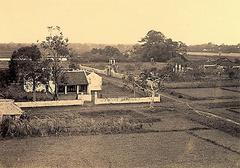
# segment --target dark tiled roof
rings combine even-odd
[[[208,62],[208,64],[214,64],[222,66],[233,66],[237,64],[233,62],[229,59],[227,58],[218,58],[218,59],[211,61]]]
[[[232,66],[236,64],[227,58],[218,58],[220,59],[216,60],[216,64],[223,66]]]
[[[64,72],[60,81],[60,85],[87,85],[88,83],[87,76],[86,78],[86,73],[83,71],[67,71],[69,72]]]
[[[185,57],[180,55],[181,56],[175,57],[173,58],[168,61],[168,63],[172,64],[176,64],[176,63],[184,65],[188,64],[189,62]]]

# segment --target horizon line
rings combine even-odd
[[[133,45],[140,44],[139,42],[133,43],[105,43],[89,42],[70,42],[67,44],[86,44],[101,45]],[[208,42],[205,42],[201,43],[193,43],[191,44],[183,43],[187,45],[187,46],[200,45],[211,43],[217,45],[223,45],[221,44],[228,45],[236,45],[240,44],[240,42],[238,43],[220,43]],[[33,43],[35,42],[0,42],[0,44],[38,44],[38,42]]]

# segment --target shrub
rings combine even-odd
[[[51,135],[68,134],[106,134],[123,133],[128,132],[137,131],[142,129],[142,124],[138,122],[134,122],[127,119],[122,118],[109,119],[99,120],[95,119],[83,118],[76,118],[69,121],[59,118],[54,118],[36,119],[28,120],[24,119],[20,120],[15,120],[11,118],[7,118],[3,120],[0,126],[1,134],[4,137],[13,137],[36,136],[46,136]]]
[[[10,99],[14,99],[16,101],[31,101],[33,100],[33,96],[31,92],[25,92],[21,86],[19,85],[10,85],[8,88],[3,91],[3,93],[4,97]],[[48,94],[41,92],[37,92],[36,95],[37,100],[40,101],[52,100],[52,96]]]
[[[240,79],[240,70],[238,69],[237,69],[230,68],[226,70],[226,73],[230,79]]]
[[[25,92],[21,86],[19,85],[11,85],[5,90],[4,95],[5,97],[9,99],[13,99],[19,101],[31,101],[32,99],[32,97],[30,93]]]
[[[125,69],[127,72],[134,71],[135,70],[135,66],[128,64],[126,66],[125,64]]]
[[[178,95],[178,98],[183,98],[183,96],[182,95]]]
[[[20,137],[30,135],[32,134],[31,126],[27,120],[15,120],[10,117],[8,117],[3,120],[0,126],[1,134],[4,137]]]

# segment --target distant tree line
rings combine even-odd
[[[132,49],[133,45],[129,44],[114,44],[110,45],[102,44],[82,43],[69,43],[69,48],[71,48],[74,52],[73,54],[77,56],[81,56],[83,54],[87,52],[89,52],[94,48],[102,49],[107,46],[111,46],[115,48],[119,49],[120,52],[124,53],[124,52]],[[17,50],[19,48],[31,45],[30,43],[0,43],[0,57],[9,57],[12,55],[13,51]]]
[[[101,44],[85,43],[69,43],[69,47],[73,49],[77,53],[80,55],[84,53],[89,52],[94,48],[101,49],[105,48],[107,46],[111,46],[118,49],[119,51],[123,53],[128,50],[132,49],[133,45],[129,44],[113,44],[109,45],[105,44]]]
[[[132,46],[131,48],[128,46],[124,48],[122,45],[118,46],[125,49],[124,50],[120,50],[119,48],[111,46],[106,46],[103,48],[94,48],[90,51],[84,53],[79,56],[80,61],[87,62],[93,62],[97,61],[98,62],[100,61],[105,62],[110,58],[114,58],[120,61],[136,61],[141,62],[139,61],[150,62],[148,61],[164,62],[180,55],[185,55],[187,51],[187,45],[180,41],[175,41],[170,38],[168,38],[162,33],[154,30],[150,30],[137,44]]]
[[[214,44],[210,42],[206,44],[196,45],[192,45],[188,46],[188,51],[193,52],[212,52],[216,53],[220,52],[225,53],[240,53],[240,43],[236,45],[230,45],[222,44],[220,45]]]
[[[90,62],[107,62],[109,59],[114,58],[118,60],[119,61],[123,61],[127,59],[124,55],[118,48],[110,46],[106,46],[103,48],[94,48],[89,52],[84,53],[82,57],[84,59],[81,61],[86,62],[86,61]]]
[[[30,44],[24,43],[0,43],[0,57],[10,57],[12,55],[13,51],[14,51],[21,47],[27,46]]]
[[[163,33],[154,30],[150,30],[142,39],[140,39],[136,45],[124,45],[118,44],[120,45],[86,44],[68,44],[69,48],[73,48],[71,53],[73,57],[72,61],[85,62],[106,62],[110,58],[114,58],[120,61],[148,61],[165,62],[170,59],[185,54],[187,50],[187,45],[180,41],[175,41],[170,38],[167,38]],[[8,54],[19,48],[28,45],[24,44],[20,44],[11,43],[7,44],[0,44],[0,57],[2,52]]]

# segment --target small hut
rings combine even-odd
[[[23,112],[20,107],[19,107],[15,104],[13,100],[7,99],[0,99],[0,122],[3,121],[1,120],[5,118],[3,117],[11,117],[15,119],[15,118],[19,118],[20,116]]]

